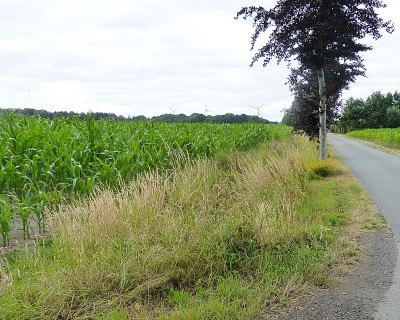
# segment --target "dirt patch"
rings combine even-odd
[[[339,284],[329,289],[321,289],[317,291],[311,296],[300,297],[291,307],[274,311],[265,315],[260,320],[270,319],[289,320],[343,320],[357,320],[361,319],[366,320],[373,320],[379,304],[384,298],[387,291],[392,283],[393,274],[397,258],[397,251],[396,242],[386,230],[380,230],[366,233],[362,236],[360,243],[363,249],[359,262],[350,273],[344,276]]]
[[[10,251],[14,250],[23,249],[27,246],[31,247],[36,242],[42,239],[46,239],[48,235],[48,232],[40,233],[38,227],[36,223],[32,221],[30,224],[30,237],[25,239],[24,238],[22,228],[22,223],[16,219],[13,224],[10,235],[10,243],[8,246],[4,246],[1,242],[0,247],[0,265],[4,266],[5,262],[3,258],[4,254]]]

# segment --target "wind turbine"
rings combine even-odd
[[[258,107],[251,106],[253,107],[251,108],[257,109],[258,113],[257,111],[257,117],[259,117],[260,111],[260,109],[265,105],[263,104],[262,104]]]
[[[174,109],[170,107],[169,107],[171,110],[173,115],[175,115],[175,111],[179,110],[178,109]]]
[[[212,111],[208,109],[206,103],[205,106],[205,114],[207,117],[207,113],[210,112],[211,114]]]

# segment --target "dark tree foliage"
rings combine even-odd
[[[293,115],[293,127],[297,130],[305,132],[311,139],[317,139],[319,135],[319,106],[320,102],[318,78],[313,70],[300,66],[301,67],[291,69],[288,83],[298,105],[290,111]],[[362,75],[364,69],[360,66],[356,67],[351,65],[341,64],[334,60],[325,66],[326,94],[326,118],[327,128],[330,128],[333,123],[338,116],[341,103],[340,99],[342,91],[348,87],[350,81],[359,75]]]
[[[319,89],[309,93],[313,96],[305,100],[315,102],[317,93],[319,104],[313,104],[320,120],[315,124],[319,127],[320,151],[320,159],[326,159],[326,117],[329,112],[329,105],[332,105],[334,95],[339,96],[348,83],[354,81],[357,75],[364,75],[364,67],[361,53],[372,49],[372,47],[358,42],[367,36],[371,36],[375,40],[380,38],[382,28],[391,34],[395,30],[391,21],[385,22],[376,14],[376,9],[385,8],[385,4],[379,0],[279,0],[273,8],[268,10],[262,7],[244,7],[237,14],[236,19],[240,17],[253,19],[254,32],[251,38],[251,51],[255,48],[257,42],[262,34],[269,31],[266,43],[260,47],[252,59],[251,66],[257,61],[262,60],[265,67],[274,57],[278,63],[285,61],[289,63],[295,60],[300,66],[300,70],[316,74]],[[301,86],[297,89],[292,82],[292,87],[296,91],[306,93],[300,81],[295,80],[295,84]],[[302,105],[305,96],[301,93],[298,97],[301,111],[306,105]],[[327,90],[336,91],[328,102]],[[303,75],[311,85],[315,82],[309,75]],[[296,71],[292,71],[292,78],[297,78]],[[327,81],[336,82],[327,86]]]
[[[244,7],[238,12],[236,18],[241,16],[245,19],[252,17],[255,31],[251,38],[251,49],[253,50],[259,37],[269,29],[272,29],[267,42],[258,51],[254,56],[251,65],[262,59],[264,67],[275,57],[278,62],[296,60],[305,66],[317,69],[323,67],[332,60],[337,60],[342,62],[353,63],[357,66],[362,66],[362,59],[358,53],[371,50],[371,46],[359,43],[356,41],[364,38],[368,35],[372,36],[375,40],[381,37],[381,28],[391,33],[395,30],[391,21],[385,22],[378,15],[375,10],[381,8],[385,8],[386,4],[379,0],[279,0],[274,8],[268,10],[262,7]]]

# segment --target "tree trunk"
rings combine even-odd
[[[326,93],[326,86],[324,74],[324,69],[322,66],[318,71],[319,94],[320,98],[319,117],[319,160],[326,160],[326,104],[327,100]]]

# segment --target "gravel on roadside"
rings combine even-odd
[[[269,312],[264,315],[260,320],[272,319],[283,320],[375,320],[374,316],[378,308],[379,303],[384,300],[386,294],[392,282],[393,274],[397,259],[397,248],[396,243],[392,236],[385,229],[365,233],[362,237],[360,241],[363,251],[360,257],[360,262],[355,265],[351,272],[343,276],[339,284],[327,289],[321,289],[311,296],[301,297],[294,302],[291,307],[279,310],[275,310],[273,314]]]

